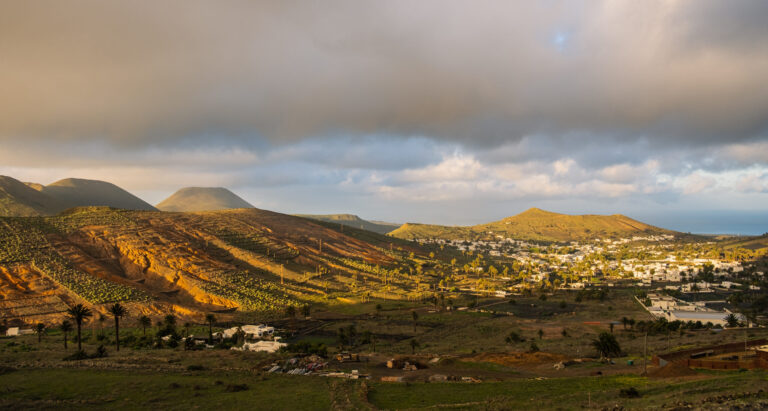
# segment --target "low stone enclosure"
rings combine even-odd
[[[733,343],[709,346],[655,355],[652,360],[653,364],[662,367],[672,363],[691,368],[698,368],[718,370],[760,369],[768,369],[768,349],[762,350],[757,348],[768,345],[768,339],[758,339],[745,342]]]

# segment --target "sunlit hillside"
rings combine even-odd
[[[544,241],[570,241],[609,238],[628,237],[636,235],[663,234],[672,234],[673,232],[643,223],[622,215],[569,215],[550,212],[532,207],[523,213],[494,222],[466,227],[457,227],[407,223],[389,234],[395,237],[409,239],[441,238],[446,239],[473,239],[500,236],[507,238]]]

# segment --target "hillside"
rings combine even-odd
[[[54,214],[67,207],[60,201],[29,186],[29,185],[7,176],[0,176],[0,216],[30,216],[49,215]]]
[[[386,234],[398,228],[400,225],[381,222],[374,222],[362,219],[356,215],[348,214],[332,214],[328,215],[297,215],[297,216],[331,223],[335,223],[354,228],[370,231],[381,234]]]
[[[671,231],[651,226],[622,215],[569,215],[550,212],[536,208],[532,208],[520,214],[494,222],[466,227],[458,227],[407,223],[390,233],[392,236],[405,239],[432,238],[453,239],[473,239],[490,237],[498,235],[509,238],[542,241],[569,241],[608,238],[630,237],[636,235],[663,234],[674,234]]]
[[[157,205],[158,209],[164,211],[182,212],[197,211],[211,211],[246,208],[254,208],[253,206],[227,189],[222,187],[187,187],[179,190],[169,197]]]
[[[92,180],[71,178],[67,178],[48,185],[42,188],[42,193],[54,198],[67,206],[65,208],[89,206],[104,206],[122,209],[135,210],[155,210],[154,207],[137,197],[123,189],[111,183],[97,180]]]
[[[105,313],[106,304],[119,301],[132,306],[131,311],[157,315],[170,312],[200,320],[206,312],[216,312],[223,316],[244,312],[281,313],[287,305],[334,301],[338,298],[366,295],[403,300],[424,297],[414,285],[427,279],[419,274],[407,275],[407,262],[399,257],[414,251],[423,254],[417,246],[366,231],[357,231],[351,236],[303,218],[257,209],[242,209],[211,212],[179,213],[120,210],[103,207],[74,208],[54,217],[0,217],[0,301],[0,315],[7,320],[60,320],[67,305],[84,300],[96,310]],[[364,233],[374,237],[371,242],[364,240]]]

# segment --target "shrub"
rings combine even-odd
[[[237,392],[244,391],[249,389],[248,385],[244,384],[231,384],[227,386],[225,390],[227,392]]]
[[[64,361],[76,361],[90,358],[85,352],[84,350],[79,350],[74,353],[70,355],[63,358]]]
[[[627,398],[638,398],[640,397],[640,393],[633,387],[628,387],[630,388],[621,389],[619,393],[620,397]]]

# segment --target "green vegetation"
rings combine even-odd
[[[90,302],[95,304],[122,301],[148,301],[149,297],[146,293],[134,288],[89,275],[76,269],[52,247],[44,233],[38,227],[65,227],[71,224],[70,215],[61,217],[33,218],[26,220],[15,218],[0,218],[0,253],[0,263],[28,262],[33,267],[56,283]],[[87,218],[79,217],[81,222],[92,221]],[[50,224],[51,221],[57,222],[62,221],[61,225]],[[94,213],[98,216],[102,213]]]
[[[465,383],[384,383],[295,376],[257,376],[242,372],[221,372],[194,365],[187,366],[191,371],[169,371],[158,373],[76,369],[28,369],[3,372],[0,376],[0,385],[5,386],[0,406],[7,409],[56,407],[86,409],[165,409],[214,408],[237,409],[249,406],[267,410],[300,409],[306,410],[349,409],[407,409],[456,408],[473,410],[490,409],[570,409],[620,407],[628,409],[668,408],[712,404],[727,408],[752,404],[766,404],[766,393],[761,393],[768,385],[764,373],[759,372],[703,374],[696,380],[656,380],[624,375],[595,378],[516,379],[509,381],[477,384]]]

